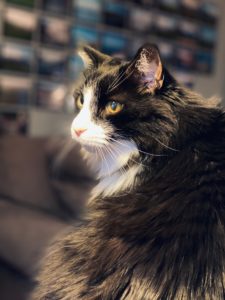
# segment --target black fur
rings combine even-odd
[[[101,111],[107,102],[113,99],[123,102],[126,108],[119,115],[109,119],[116,129],[114,133],[115,139],[118,133],[127,139],[132,138],[141,150],[162,156],[151,156],[140,152],[140,159],[145,166],[144,171],[140,174],[136,188],[124,195],[97,199],[89,205],[87,215],[82,222],[54,244],[45,259],[38,279],[39,284],[31,299],[40,300],[48,299],[105,300],[183,300],[220,300],[225,299],[225,180],[225,116],[223,110],[207,100],[180,86],[164,68],[163,71],[163,85],[151,93],[139,89],[139,84],[131,73],[114,91],[106,92],[113,79],[106,70],[115,67],[120,74],[131,64],[109,59],[97,69],[92,68],[86,71],[86,82],[98,81],[100,89],[96,118],[101,118]]]

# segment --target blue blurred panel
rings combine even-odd
[[[102,51],[108,54],[124,53],[127,46],[128,42],[127,38],[126,38],[122,35],[118,33],[109,32],[103,34],[101,42]]]
[[[77,20],[85,21],[86,22],[101,23],[102,21],[102,0],[91,0],[93,1],[87,0],[77,0],[75,3],[74,9],[74,13]]]
[[[75,56],[70,57],[69,62],[69,77],[73,80],[77,79],[82,71],[83,71],[84,67],[84,65],[81,58],[77,55],[73,55]]]
[[[105,3],[104,12],[104,23],[112,26],[123,27],[127,24],[128,19],[129,9],[127,5],[122,3],[109,1]]]
[[[199,39],[200,43],[204,45],[205,46],[213,47],[215,44],[217,37],[217,32],[215,28],[207,26],[204,25],[203,27],[202,25],[199,31]]]
[[[85,9],[77,9],[76,13],[75,15],[77,20],[82,21],[94,23],[100,23],[102,22],[102,18],[101,14],[96,14],[89,11]]]
[[[213,71],[213,67],[215,62],[214,61],[214,55],[211,53],[210,52],[198,51],[196,55],[196,67],[197,71],[202,72],[209,73]]]
[[[105,7],[105,11],[112,13],[117,15],[124,16],[127,14],[127,10],[128,10],[127,6],[122,3],[110,1],[108,1],[107,3],[106,1]]]
[[[217,4],[212,1],[202,1],[200,8],[201,13],[205,19],[209,21],[213,21],[216,22],[219,16],[219,8]]]
[[[99,32],[95,29],[89,28],[91,27],[75,26],[77,27],[73,27],[71,31],[72,35],[72,39],[73,43],[75,46],[79,45],[79,43],[86,43],[93,46],[97,46],[99,42]]]

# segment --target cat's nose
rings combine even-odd
[[[74,131],[79,138],[83,132],[84,133],[87,129],[81,128],[80,128],[78,129],[74,129]]]

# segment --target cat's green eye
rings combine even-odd
[[[81,95],[79,95],[75,101],[75,102],[77,109],[79,109],[80,110],[83,106],[84,101],[82,93]]]
[[[110,101],[106,106],[105,111],[106,109],[106,115],[114,115],[118,113],[123,109],[124,105],[118,102],[114,101]]]

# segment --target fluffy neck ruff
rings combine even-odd
[[[131,190],[136,185],[137,181],[137,175],[141,173],[142,169],[142,165],[138,162],[139,158],[139,152],[135,143],[130,141],[122,140],[118,140],[117,142],[112,144],[106,148],[99,149],[95,152],[96,151],[91,152],[84,148],[83,149],[83,154],[87,161],[91,169],[96,175],[98,182],[92,191],[90,201],[98,197],[118,196],[126,192]]]

